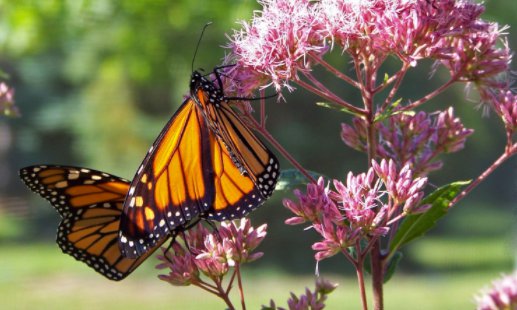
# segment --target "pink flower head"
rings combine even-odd
[[[318,12],[320,13],[319,22],[316,27],[320,35],[331,40],[332,44],[336,43],[352,55],[357,57],[363,61],[367,61],[366,57],[378,64],[391,52],[405,61],[411,62],[415,59],[423,58],[425,44],[419,43],[428,29],[426,21],[426,14],[429,14],[429,8],[424,1],[396,1],[374,0],[361,1],[345,0],[324,0],[319,2]]]
[[[314,229],[323,237],[322,241],[317,242],[312,245],[312,249],[316,251],[315,258],[318,261],[331,257],[345,250],[356,242],[361,237],[360,232],[361,232],[360,228],[353,229],[347,225],[340,225],[324,218],[321,224],[319,223],[313,225]]]
[[[391,158],[401,165],[409,162],[414,168],[418,167],[421,163],[427,163],[432,155],[432,145],[437,141],[437,136],[435,128],[431,118],[424,112],[419,112],[413,115],[408,113],[394,115],[385,123],[379,123],[378,128],[379,128],[380,142],[377,152],[381,158]]]
[[[314,292],[306,288],[305,293],[297,297],[294,293],[291,293],[291,297],[288,301],[288,306],[290,310],[299,310],[308,309],[319,310],[325,308],[325,302],[328,296],[337,286],[337,284],[332,283],[322,278],[317,278],[316,282],[316,286]]]
[[[293,293],[291,293],[291,297],[288,301],[288,306],[290,310],[298,310],[311,309],[318,310],[322,309],[326,306],[317,300],[317,296],[307,288],[306,289],[305,294],[301,295],[302,296],[297,296]]]
[[[423,189],[424,189],[427,183],[427,177],[418,177],[414,178],[409,165],[405,165],[398,173],[395,163],[391,160],[387,161],[383,159],[380,164],[374,161],[372,163],[373,168],[386,187],[388,195],[393,199],[396,205],[403,203],[405,203],[403,209],[405,213],[410,213],[421,201],[424,195]]]
[[[330,191],[325,185],[324,179],[320,177],[316,185],[311,183],[307,185],[307,193],[305,194],[298,190],[293,191],[298,198],[298,203],[292,202],[294,201],[285,198],[283,202],[284,206],[293,212],[297,216],[287,219],[285,222],[290,225],[294,225],[303,223],[307,221],[315,223],[319,223],[322,216],[326,215],[339,222],[342,218],[335,204],[329,196]]]
[[[474,132],[472,129],[468,129],[464,127],[459,118],[455,117],[453,108],[451,106],[443,112],[439,113],[435,120],[435,128],[437,131],[436,147],[446,153],[456,152],[464,148],[466,138]]]
[[[498,75],[508,71],[511,60],[511,52],[508,46],[507,40],[502,37],[504,33],[505,27],[501,28],[495,23],[490,23],[477,19],[471,19],[468,28],[455,28],[456,32],[442,39],[442,53],[445,54],[445,50],[449,50],[448,55],[439,61],[449,69],[451,76],[458,76],[461,80],[468,81],[475,81],[476,83],[489,84]],[[497,46],[500,42],[502,47]]]
[[[268,77],[277,90],[283,87],[289,87],[288,81],[295,78],[297,70],[307,70],[309,65],[306,59],[306,54],[311,51],[319,51],[323,47],[313,44],[318,41],[314,36],[311,25],[316,22],[316,15],[313,10],[313,6],[309,0],[262,0],[258,2],[263,6],[262,12],[256,13],[251,23],[242,22],[242,30],[234,32],[230,47],[236,58],[238,66],[249,68]]]
[[[510,90],[502,91],[502,90],[495,93],[490,93],[490,98],[491,104],[495,110],[502,119],[505,125],[506,129],[510,135],[517,129],[517,95]]]
[[[252,253],[260,244],[266,236],[267,224],[263,224],[257,228],[251,227],[251,223],[248,219],[244,218],[239,221],[225,222],[221,223],[221,226],[218,231],[219,235],[222,239],[224,244],[231,249],[230,252],[232,255],[231,259],[239,263],[251,262],[263,256],[262,252]]]
[[[336,191],[331,191],[324,186],[324,182],[321,177],[316,184],[308,184],[307,189],[307,194],[295,190],[300,202],[297,204],[289,200],[284,201],[285,206],[298,216],[286,220],[286,224],[298,224],[307,221],[311,222],[314,229],[323,239],[313,244],[312,248],[316,251],[315,258],[319,261],[345,251],[351,246],[355,245],[361,238],[367,238],[384,236],[390,230],[386,225],[389,215],[388,210],[389,206],[383,203],[381,199],[383,193],[379,187],[380,183],[375,174],[374,170],[370,168],[369,172],[356,175],[349,173],[345,184],[337,180],[333,182]]]
[[[185,247],[191,250],[190,252],[195,252],[204,247],[206,237],[213,233],[206,227],[202,225],[195,225],[194,227],[183,233],[185,238],[185,242],[189,244]]]
[[[255,96],[254,92],[258,89],[263,89],[270,81],[267,76],[256,71],[252,68],[241,65],[237,65],[231,55],[227,55],[222,64],[229,67],[224,69],[224,76],[221,77],[225,94],[229,94],[234,97],[247,98]],[[250,110],[249,101],[245,101],[246,109]],[[236,101],[232,101],[233,104]]]
[[[515,272],[510,275],[503,275],[500,279],[493,281],[491,288],[485,288],[475,297],[477,304],[477,310],[496,310],[517,309],[517,273]]]
[[[199,281],[199,271],[195,263],[195,258],[189,251],[185,251],[177,242],[172,245],[172,250],[169,250],[162,248],[163,255],[158,255],[158,259],[162,262],[155,267],[158,269],[165,269],[167,268],[171,271],[166,275],[159,275],[159,278],[164,281],[168,282],[173,285],[180,286],[186,286]]]
[[[378,124],[379,136],[380,143],[377,149],[378,156],[382,158],[389,158],[396,162],[398,166],[409,165],[416,175],[425,175],[432,171],[440,168],[443,164],[437,157],[443,153],[450,153],[460,151],[464,146],[467,138],[473,133],[473,129],[467,129],[455,115],[452,106],[445,111],[428,114],[422,111],[415,114],[399,114],[391,116],[387,122],[382,122]]]
[[[381,201],[382,193],[379,186],[380,184],[375,177],[374,169],[370,169],[367,173],[362,173],[355,176],[350,172],[347,177],[346,185],[335,179],[334,186],[338,194],[340,205],[339,207],[344,213],[345,218],[349,223],[353,230],[360,229],[363,235],[374,235],[376,236],[385,234],[387,231],[387,227],[378,227],[377,225],[385,223],[387,214],[384,209],[387,207]]]
[[[363,152],[367,152],[367,128],[366,123],[362,118],[354,117],[352,123],[352,125],[350,125],[343,123],[340,125],[342,126],[341,137],[344,143],[350,147],[356,150]]]
[[[170,251],[163,250],[165,255],[158,257],[163,262],[156,267],[160,269],[168,268],[172,271],[167,275],[161,275],[160,279],[167,281],[174,285],[186,285],[200,283],[200,272],[209,278],[216,280],[221,278],[228,273],[229,269],[237,265],[255,260],[261,257],[263,253],[252,253],[265,237],[267,225],[262,225],[257,228],[253,227],[248,219],[233,222],[223,222],[219,228],[212,232],[202,225],[197,225],[183,234],[184,238],[183,245],[177,242],[174,243]]]
[[[210,234],[205,239],[204,247],[196,257],[196,264],[200,271],[207,276],[214,279],[220,278],[228,272],[229,268],[235,266],[235,263],[232,258],[231,248],[226,244],[219,241],[217,236]]]
[[[214,275],[221,276],[227,273],[229,267],[233,267],[238,264],[250,262],[259,258],[264,254],[260,252],[256,253],[252,253],[265,237],[266,233],[267,225],[265,224],[257,228],[252,227],[249,219],[242,219],[230,222],[223,222],[217,231],[206,236],[204,242],[204,248],[200,249],[199,253],[196,257],[198,266],[201,271],[207,275]]]

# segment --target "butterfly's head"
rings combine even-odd
[[[203,70],[199,68],[199,72],[198,70],[193,71],[191,77],[190,86],[191,96],[197,96],[196,92],[201,88],[204,92],[211,93],[216,91],[216,88],[213,82],[209,80],[202,74]]]
[[[197,85],[199,85],[202,81],[204,79],[202,74],[200,73],[204,70],[203,69],[199,69],[199,72],[198,70],[194,70],[191,75],[190,88],[193,89],[193,88],[195,89]]]

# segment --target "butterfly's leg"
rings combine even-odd
[[[176,238],[178,234],[175,230],[172,237],[172,238],[169,244],[165,250],[163,251],[165,259],[172,264],[173,263],[168,256],[167,253],[169,253],[172,249],[173,244],[176,242]]]
[[[208,219],[205,219],[205,221],[212,229],[214,233],[215,231],[215,235],[220,239],[221,239],[219,233],[218,229],[214,222]]]
[[[190,229],[196,225],[200,222],[200,221],[199,217],[192,222],[187,225],[182,227],[181,231],[178,233],[181,233],[185,246],[190,253],[192,254],[188,241],[185,234],[185,231]]]

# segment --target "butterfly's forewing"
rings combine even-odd
[[[130,189],[124,204],[124,211],[121,223],[119,243],[123,254],[127,257],[137,257],[148,251],[155,243],[173,230],[187,225],[211,206],[214,198],[213,177],[210,156],[209,132],[201,112],[192,99],[187,99],[161,132],[159,136],[150,149],[131,184]]]
[[[106,277],[113,280],[122,280],[135,269],[164,242],[166,238],[161,239],[147,254],[136,259],[125,258],[121,253],[118,247],[118,232],[124,199],[129,189],[129,182],[121,178],[99,171],[78,167],[41,165],[27,167],[20,170],[20,177],[30,189],[49,201],[63,218],[59,226],[57,234],[57,242],[60,248],[66,253],[85,263]]]
[[[212,163],[215,174],[214,184],[216,195],[216,201],[207,216],[209,219],[222,220],[245,216],[249,212],[262,204],[272,194],[279,176],[279,165],[276,157],[251,131],[239,118],[224,100],[224,96],[221,90],[196,72],[193,73],[193,81],[197,81],[191,95],[202,108],[211,132],[216,133],[211,136]]]

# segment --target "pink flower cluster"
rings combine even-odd
[[[510,275],[505,275],[499,279],[492,282],[492,287],[483,289],[475,298],[477,303],[477,310],[496,310],[517,309],[517,271]]]
[[[230,269],[244,263],[253,261],[263,256],[262,252],[252,253],[265,237],[267,225],[263,224],[257,228],[252,227],[249,219],[242,219],[238,221],[224,222],[213,233],[200,224],[184,233],[185,245],[175,242],[170,249],[162,249],[163,255],[158,256],[161,263],[157,265],[157,269],[169,269],[169,273],[165,275],[160,275],[159,278],[174,285],[203,285],[204,281],[201,277],[201,273],[219,284],[223,276],[227,274]]]
[[[324,179],[320,178],[316,184],[308,184],[306,193],[296,190],[297,202],[285,198],[283,205],[296,215],[286,220],[286,224],[292,225],[310,222],[315,231],[322,236],[324,240],[314,243],[312,247],[317,252],[315,258],[319,261],[341,252],[345,255],[347,248],[357,245],[360,240],[364,240],[370,243],[387,234],[393,224],[397,222],[407,214],[425,212],[430,205],[419,205],[424,195],[423,191],[427,183],[427,178],[414,177],[407,165],[398,171],[395,164],[392,160],[383,160],[379,163],[372,161],[372,167],[367,172],[356,175],[349,173],[345,184],[337,180],[333,181],[334,191],[325,185]]]
[[[485,7],[470,1],[456,0],[426,1],[414,0],[323,0],[319,1],[301,0],[261,0],[262,10],[256,13],[251,23],[242,22],[242,29],[234,32],[230,46],[232,50],[232,62],[241,67],[250,69],[263,77],[257,78],[263,81],[265,76],[279,91],[282,87],[290,88],[289,81],[298,79],[297,73],[309,70],[320,57],[337,45],[358,63],[368,63],[369,68],[376,70],[388,56],[396,57],[413,67],[421,59],[430,58],[443,65],[449,70],[452,76],[459,80],[489,83],[495,83],[495,76],[508,70],[511,54],[504,38],[504,29],[493,23],[480,19]],[[250,84],[259,85],[251,79]]]
[[[306,288],[305,294],[298,296],[291,292],[291,296],[288,301],[288,310],[303,310],[307,309],[318,310],[325,308],[325,302],[327,298],[327,295],[334,291],[334,290],[338,285],[319,277],[316,281],[316,286],[314,292]],[[286,310],[286,308],[276,306],[275,302],[272,299],[269,306],[263,306],[261,310]]]
[[[493,106],[496,112],[501,118],[509,135],[515,132],[517,128],[517,94],[515,94],[509,90],[503,90],[501,91],[485,93],[485,98],[489,98],[488,100]]]
[[[384,122],[376,123],[380,143],[376,150],[379,158],[388,158],[396,162],[399,167],[408,164],[416,175],[426,175],[430,172],[441,168],[443,162],[437,158],[442,154],[456,152],[464,148],[467,137],[473,133],[473,129],[467,129],[454,114],[454,109],[451,107],[443,112],[427,113],[422,111],[414,114],[408,113],[402,113],[394,115]],[[350,147],[366,153],[367,140],[366,123],[362,120],[356,117],[351,125],[342,124],[341,139]]]

